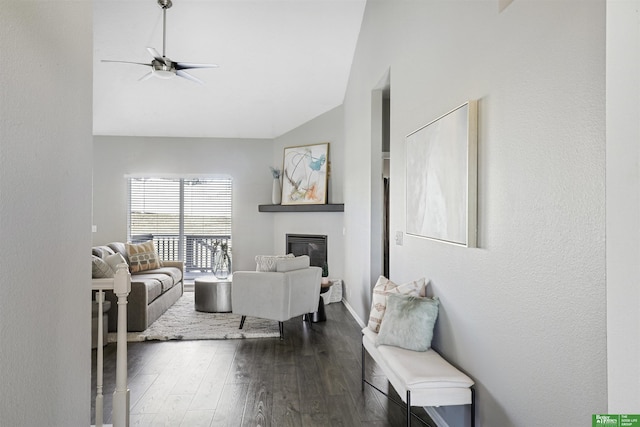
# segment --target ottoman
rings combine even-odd
[[[232,312],[231,301],[231,295],[232,277],[230,276],[224,279],[219,279],[214,276],[195,278],[194,284],[195,310],[205,312]]]

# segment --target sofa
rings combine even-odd
[[[127,331],[132,332],[142,332],[157,319],[183,295],[184,262],[180,261],[160,261],[152,241],[139,244],[113,242],[106,245],[92,247],[92,274],[93,278],[113,277],[116,265],[123,262],[128,264],[131,275],[131,291],[128,297],[127,314]],[[115,332],[117,328],[117,296],[112,292],[107,290],[105,299],[111,303],[111,308],[108,313],[108,332]]]

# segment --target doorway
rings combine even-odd
[[[371,92],[371,212],[371,278],[374,282],[380,274],[389,277],[390,273],[390,255],[389,251],[390,245],[389,220],[390,211],[389,206],[390,172],[390,104],[391,95],[389,70],[388,70]]]

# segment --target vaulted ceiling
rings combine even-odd
[[[178,77],[166,80],[155,77],[140,81],[151,69],[142,65],[104,62],[100,60],[117,60],[150,63],[152,58],[145,48],[153,47],[162,54],[162,10],[154,0],[94,0],[94,135],[111,135],[258,138],[274,138],[341,104],[343,100],[366,0],[173,0],[173,6],[167,10],[166,39],[166,56],[175,61],[218,64],[219,68],[188,70],[191,74],[204,81],[203,85]]]

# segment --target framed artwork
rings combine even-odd
[[[328,165],[329,151],[329,142],[317,144],[285,148],[283,162],[282,205],[319,204],[327,204]]]
[[[406,233],[413,235],[468,247],[476,247],[477,209],[477,101],[469,101],[406,136]]]

